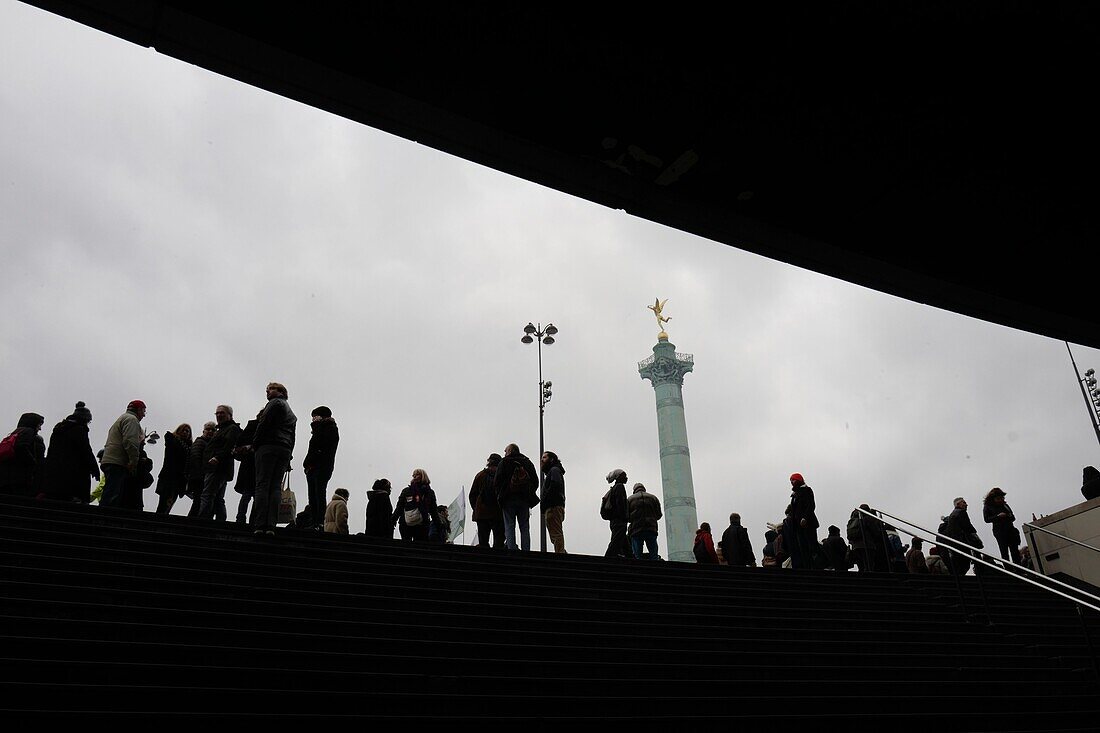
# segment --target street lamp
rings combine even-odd
[[[522,343],[529,344],[538,341],[539,395],[539,450],[537,462],[541,488],[542,469],[541,464],[541,456],[545,452],[544,439],[544,417],[545,407],[552,397],[552,382],[543,379],[542,371],[541,348],[544,344],[548,346],[553,344],[558,330],[552,323],[543,328],[540,323],[537,327],[530,322],[524,328],[524,335],[521,339]],[[545,516],[539,507],[540,523],[540,551],[545,553],[547,538]]]
[[[1100,391],[1094,369],[1088,369],[1082,377],[1078,369],[1067,341],[1065,342],[1080,388],[1088,410],[1091,423],[1097,438],[1100,443]]]

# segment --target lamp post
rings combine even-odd
[[[1089,413],[1090,421],[1096,435],[1098,442],[1100,442],[1100,391],[1094,369],[1089,368],[1082,377],[1078,369],[1067,341],[1066,346],[1084,399]]]
[[[552,382],[544,381],[542,373],[541,346],[544,344],[548,346],[555,342],[554,336],[559,331],[552,323],[543,328],[540,323],[537,327],[529,322],[524,329],[524,335],[521,339],[522,343],[529,344],[538,341],[539,395],[539,452],[536,461],[538,468],[540,488],[542,475],[541,456],[545,452],[544,439],[544,417],[545,407],[552,397]],[[547,539],[545,518],[540,506],[539,510],[540,524],[540,552],[546,553],[546,543]]]

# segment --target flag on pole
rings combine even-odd
[[[464,533],[466,499],[463,485],[458,496],[448,507],[448,518],[450,526],[449,540],[454,543],[455,539]]]

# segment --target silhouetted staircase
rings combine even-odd
[[[419,545],[282,531],[276,538],[257,538],[235,525],[0,497],[0,658],[0,707],[8,721],[22,717],[158,719],[240,718],[270,723],[324,717],[551,728],[586,721],[688,730],[711,724],[785,725],[870,726],[879,731],[1009,731],[1096,730],[1100,722],[1100,691],[1074,606],[1010,580],[984,579],[991,610],[986,618],[974,577],[963,578],[969,624],[952,578],[715,567],[532,553],[493,553],[462,546]]]

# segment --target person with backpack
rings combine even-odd
[[[46,496],[53,500],[88,504],[90,500],[90,479],[99,480],[101,473],[100,468],[90,444],[88,425],[93,417],[83,402],[77,402],[73,414],[60,422],[53,428],[46,457]]]
[[[530,459],[521,453],[517,445],[513,443],[506,446],[503,457],[494,480],[494,489],[503,515],[506,549],[515,550],[517,546],[515,535],[517,523],[519,527],[520,541],[519,547],[524,551],[530,551],[530,534],[529,525],[530,509],[539,504],[538,490],[539,482],[539,475]]]
[[[634,559],[643,559],[642,547],[644,542],[647,552],[647,559],[652,560],[659,560],[657,537],[659,521],[663,516],[659,499],[646,491],[642,483],[634,483],[633,492],[628,502],[629,532]],[[713,542],[711,541],[711,551],[713,554]]]
[[[0,442],[0,494],[35,497],[41,493],[44,484],[46,447],[44,441],[39,434],[46,418],[36,413],[24,413],[20,418],[15,429]]]
[[[698,564],[720,564],[715,549],[710,524],[704,521],[697,530],[693,547],[693,553]]]
[[[496,497],[494,485],[497,471],[502,459],[501,455],[493,453],[488,456],[485,467],[476,474],[472,482],[469,497],[470,506],[473,507],[472,518],[477,525],[478,547],[489,548],[491,539],[493,549],[504,549],[504,523],[503,514]]]
[[[376,480],[367,494],[366,521],[365,535],[368,537],[384,539],[392,539],[394,527],[394,509],[390,497],[392,488],[389,479],[382,478]]]
[[[400,494],[391,517],[392,522],[398,524],[401,540],[425,542],[429,539],[429,529],[436,510],[436,496],[430,485],[430,480],[425,470],[417,467],[412,473],[410,483]]]
[[[847,537],[851,545],[851,552],[854,563],[860,572],[885,572],[889,570],[884,537],[884,525],[878,518],[865,514],[857,509],[852,512],[846,528]],[[865,503],[858,507],[867,512],[871,511],[869,505]]]
[[[627,533],[628,523],[628,512],[625,485],[628,477],[625,471],[617,468],[611,471],[606,478],[611,487],[601,500],[601,517],[609,522],[611,536],[609,544],[605,553],[605,557],[633,557],[633,553]]]

